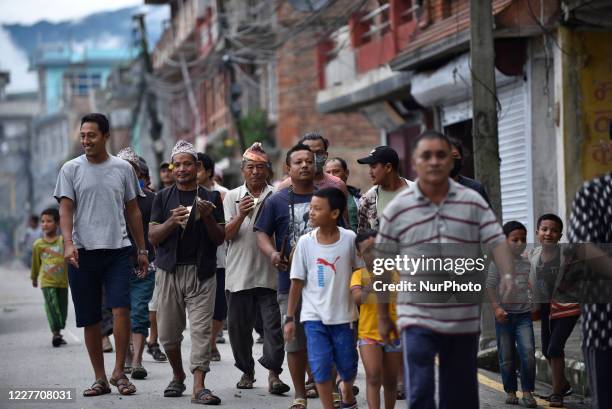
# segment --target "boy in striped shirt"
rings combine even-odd
[[[500,225],[485,200],[476,192],[448,179],[453,165],[450,142],[446,136],[434,131],[425,131],[413,143],[412,165],[417,171],[418,179],[416,183],[396,196],[384,211],[377,242],[385,247],[385,253],[413,256],[423,254],[416,247],[425,248],[432,243],[438,247],[438,253],[447,253],[450,258],[462,257],[467,260],[481,257],[480,246],[491,248],[494,259],[502,274],[502,291],[511,291],[512,257]],[[478,389],[476,359],[480,326],[480,305],[467,302],[451,304],[439,302],[440,293],[427,293],[415,294],[405,291],[399,294],[397,310],[398,316],[397,328],[389,317],[387,303],[379,303],[379,331],[386,343],[392,331],[400,330],[404,349],[404,362],[406,393],[409,408],[435,408],[434,358],[439,355],[439,407],[478,408]],[[426,280],[424,272],[420,270],[414,275],[402,270],[401,280]],[[449,275],[458,277],[460,272],[456,270]]]

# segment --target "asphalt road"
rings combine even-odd
[[[93,381],[93,377],[83,340],[82,330],[76,328],[73,308],[70,302],[68,321],[64,335],[68,344],[59,348],[53,348],[44,310],[41,289],[32,288],[27,270],[18,265],[0,267],[0,409],[17,408],[141,408],[151,409],[166,408],[193,408],[190,399],[191,382],[188,378],[188,391],[182,398],[164,398],[162,392],[172,376],[169,364],[155,362],[146,352],[143,364],[150,374],[146,380],[133,380],[139,391],[135,395],[127,397],[120,396],[114,387],[111,394],[93,398],[85,398],[80,395]],[[291,393],[284,398],[267,394],[267,371],[257,364],[255,389],[242,392],[234,387],[242,374],[234,366],[230,347],[228,343],[219,345],[222,361],[212,363],[212,368],[207,378],[207,384],[223,401],[222,405],[228,408],[246,409],[265,408],[288,408],[291,402]],[[72,388],[77,398],[74,402],[50,402],[10,401],[7,394],[9,389],[16,388],[35,389],[48,388]],[[481,408],[512,408],[517,406],[503,405],[504,396],[503,388],[498,374],[483,371],[479,373]],[[361,365],[356,383],[362,391],[358,397],[359,407],[366,408],[364,371]],[[589,408],[579,397],[573,397],[565,405],[572,409]],[[115,354],[105,354],[107,373],[111,373]],[[189,337],[186,333],[182,356],[187,357],[190,346]],[[309,409],[322,408],[318,400],[310,400]],[[262,355],[261,345],[255,345],[254,350],[255,359]],[[284,381],[290,384],[288,370],[281,375]],[[406,403],[399,401],[395,407],[404,408]],[[538,390],[546,392],[546,385],[538,385]],[[542,407],[547,407],[544,401],[539,401]]]

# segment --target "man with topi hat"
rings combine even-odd
[[[153,201],[149,239],[157,249],[156,263],[158,268],[156,275],[157,299],[157,318],[159,338],[173,370],[173,378],[163,393],[165,397],[180,397],[186,388],[181,353],[182,332],[185,328],[185,309],[189,316],[192,347],[190,359],[190,369],[194,377],[192,403],[216,405],[222,401],[205,386],[205,375],[209,371],[211,347],[212,321],[216,289],[216,247],[223,243],[225,234],[223,208],[218,192],[210,192],[198,186],[196,176],[200,166],[194,146],[189,142],[181,140],[173,147],[171,160],[175,179],[175,184],[159,192]]]
[[[236,366],[244,373],[236,387],[240,389],[253,389],[255,366],[252,353],[253,341],[252,333],[256,314],[256,308],[260,309],[264,331],[263,355],[259,360],[260,364],[269,370],[268,381],[268,391],[273,394],[283,394],[291,389],[279,379],[284,359],[284,345],[281,329],[281,318],[277,295],[277,273],[270,260],[258,249],[256,234],[253,229],[263,204],[275,189],[267,183],[270,169],[269,159],[261,144],[256,142],[244,152],[241,168],[245,183],[241,186],[228,192],[225,196],[224,205],[226,220],[226,239],[228,243],[226,273],[226,285],[228,304],[228,331]]]

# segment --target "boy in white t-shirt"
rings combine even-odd
[[[314,193],[310,206],[310,222],[316,229],[302,236],[297,243],[290,270],[291,285],[284,331],[286,340],[292,339],[295,335],[294,314],[300,298],[303,297],[300,318],[305,330],[309,363],[323,407],[327,409],[333,409],[333,371],[335,367],[341,379],[342,408],[358,408],[352,390],[352,385],[357,372],[358,361],[353,324],[358,318],[357,309],[351,297],[349,285],[352,272],[364,265],[355,248],[355,232],[337,226],[337,222],[343,213],[346,205],[346,198],[338,188],[325,188]]]

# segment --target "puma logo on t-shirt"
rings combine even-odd
[[[331,263],[326,260],[322,258],[317,258],[317,259],[316,263],[319,264],[330,267],[333,271],[335,275],[336,271],[336,266],[335,266],[337,262],[340,258],[340,256],[337,256],[332,263]]]

